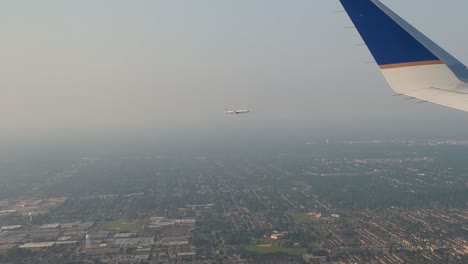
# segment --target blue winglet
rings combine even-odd
[[[384,65],[406,63],[412,62],[431,61],[439,60],[435,55],[415,39],[405,30],[380,9],[374,3],[369,0],[340,0],[374,57],[379,66]]]
[[[406,66],[425,64],[432,64],[445,63],[456,75],[460,80],[468,82],[468,71],[464,65],[396,14],[384,5],[379,0],[339,0],[351,19],[378,64],[382,68],[393,67],[393,65]]]

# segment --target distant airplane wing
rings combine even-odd
[[[225,109],[225,113],[228,114],[236,114],[236,115],[248,113],[251,111],[249,110],[230,110],[226,108]]]
[[[468,71],[465,65],[459,61],[388,8],[378,0],[340,0],[340,1],[372,54],[382,73],[392,89],[401,94],[468,112]]]

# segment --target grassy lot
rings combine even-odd
[[[115,221],[113,222],[109,222],[104,225],[104,227],[107,231],[120,233],[131,232],[135,232],[139,230],[139,224],[138,224],[134,222]]]
[[[301,256],[307,253],[307,249],[299,247],[283,247],[279,244],[281,244],[281,240],[274,240],[267,238],[263,238],[254,240],[249,244],[243,247],[248,253],[253,254],[273,254],[280,253],[297,256]]]
[[[278,245],[271,245],[270,247],[266,247],[263,245],[254,244],[250,244],[243,247],[248,253],[255,254],[271,254],[280,253],[297,256],[302,256],[302,255],[307,253],[307,249],[305,248],[299,248],[294,247],[290,248],[282,247]]]
[[[185,227],[173,227],[171,228],[167,228],[161,229],[161,235],[166,236],[172,236],[185,235],[188,233],[189,229]]]
[[[288,214],[297,222],[308,222],[313,221],[315,220],[313,216],[306,213],[296,212],[289,212]]]

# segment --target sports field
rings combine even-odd
[[[135,232],[139,230],[139,226],[137,223],[133,222],[118,221],[115,221],[111,222],[106,222],[108,223],[104,224],[104,228],[108,231],[120,233],[131,232]]]
[[[251,244],[244,246],[244,248],[248,253],[255,254],[274,254],[281,253],[290,255],[301,256],[307,253],[307,249],[306,248],[302,248],[290,247],[292,248],[277,246],[279,245],[272,245],[268,246],[268,244]]]
[[[258,239],[249,244],[243,246],[244,250],[251,254],[275,254],[280,253],[297,256],[301,256],[307,253],[307,249],[299,247],[285,247],[281,246],[279,241],[275,240],[267,239]]]
[[[314,221],[314,217],[313,216],[306,213],[298,212],[289,212],[288,214],[297,222],[307,222]]]

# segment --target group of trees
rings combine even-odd
[[[380,181],[374,181],[373,176],[357,176],[349,177],[345,176],[329,177],[316,177],[310,179],[311,185],[316,193],[323,199],[342,208],[349,209],[372,209],[387,208],[391,206],[395,206],[411,208],[417,208],[433,206],[441,206],[453,208],[465,207],[468,198],[468,194],[464,185],[454,186],[450,188],[442,186],[430,186],[411,192],[395,187],[388,182]]]

